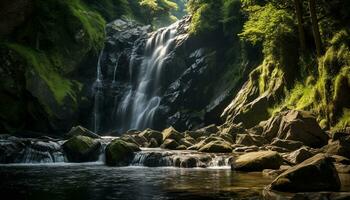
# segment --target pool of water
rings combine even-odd
[[[271,182],[273,178],[265,177],[260,173],[240,173],[232,171],[229,168],[193,169],[162,167],[151,168],[145,167],[108,167],[100,163],[77,164],[55,163],[56,164],[34,165],[0,165],[0,195],[1,199],[10,199],[15,200],[19,199],[34,200],[66,200],[70,199],[74,200],[125,199],[130,199],[134,200],[139,199],[217,199],[263,199],[261,195],[263,188]],[[281,194],[281,197],[287,197],[287,194]]]
[[[231,199],[237,197],[255,199],[259,199],[260,193],[264,186],[271,182],[270,178],[263,177],[260,173],[237,173],[233,172],[229,169],[199,169],[165,168],[129,167],[108,167],[101,164],[53,164],[49,165],[20,165],[0,166],[0,197],[11,197],[11,199],[22,199],[35,200],[46,199],[50,200],[83,199],[89,199],[93,200],[98,199]]]

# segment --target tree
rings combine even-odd
[[[319,29],[318,20],[316,12],[316,1],[314,0],[309,0],[309,8],[311,20],[313,33],[315,44],[316,48],[317,56],[320,57],[322,53],[322,45],[320,33]]]
[[[306,43],[305,34],[303,26],[303,11],[302,2],[301,4],[300,0],[294,0],[294,4],[297,18],[298,24],[298,29],[300,45],[300,48],[302,52],[305,52],[306,47]]]

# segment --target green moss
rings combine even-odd
[[[345,108],[344,107],[343,112],[342,116],[339,119],[338,123],[334,126],[334,129],[343,129],[350,126],[350,109]]]
[[[97,51],[102,48],[105,35],[104,30],[106,22],[105,21],[101,16],[101,15],[96,12],[91,11],[86,5],[79,0],[69,0],[68,2],[67,0],[68,7],[74,16],[78,18],[89,37],[90,46],[91,46]]]
[[[73,88],[77,83],[81,90],[81,85],[76,81],[71,81],[67,79],[62,77],[59,73],[54,70],[55,68],[52,63],[46,55],[42,53],[26,47],[16,44],[8,44],[9,48],[13,49],[23,57],[31,68],[26,69],[26,73],[34,73],[44,80],[47,85],[55,98],[55,99],[59,105],[63,105],[65,98],[70,97],[76,104],[77,102],[76,98],[77,96]]]

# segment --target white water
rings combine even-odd
[[[93,126],[95,134],[96,132],[97,134],[100,129],[100,108],[103,96],[103,90],[102,92],[103,86],[102,80],[103,82],[103,77],[101,65],[101,60],[103,56],[103,50],[102,50],[99,55],[98,59],[97,68],[97,73],[95,82],[93,85],[94,103],[93,115],[94,127]]]
[[[145,128],[152,127],[154,115],[160,105],[161,97],[160,98],[161,87],[162,69],[164,65],[164,62],[168,56],[170,49],[174,43],[176,34],[177,22],[172,25],[159,30],[151,34],[146,43],[144,54],[144,58],[141,64],[138,68],[138,72],[136,80],[136,88],[131,88],[125,94],[122,101],[118,107],[118,115],[123,122],[123,131],[131,129],[136,129],[140,130]],[[129,68],[131,77],[135,57],[133,52],[131,59]]]

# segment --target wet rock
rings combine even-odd
[[[266,139],[259,135],[247,134],[237,134],[236,140],[236,144],[242,144],[240,145],[250,146],[254,145],[261,146],[264,144],[266,144],[269,142]]]
[[[178,142],[177,142],[173,139],[166,139],[160,147],[164,149],[167,149],[174,150],[179,146],[180,146]]]
[[[289,192],[300,192],[323,191],[338,191],[340,188],[340,181],[336,170],[331,160],[326,155],[322,154],[318,154],[289,169],[283,173],[279,176],[271,183],[270,188],[274,190]]]
[[[213,134],[217,133],[219,130],[219,128],[213,124],[209,125],[198,130],[201,132],[203,132]]]
[[[130,136],[140,145],[138,146],[146,146],[147,142],[147,139],[145,137],[141,136],[140,136],[138,134]]]
[[[85,128],[81,126],[74,126],[76,127],[72,127],[71,130],[65,135],[69,138],[75,136],[85,136],[93,138],[100,138],[100,136]]]
[[[21,152],[24,148],[25,146],[26,145],[19,140],[15,139],[7,139],[3,138],[5,139],[0,139],[0,163],[11,163],[15,162],[17,158],[21,156]]]
[[[100,142],[89,137],[83,136],[74,136],[63,144],[63,148],[66,153],[69,162],[83,162],[96,161],[98,158],[100,154],[101,150],[101,144]]]
[[[194,157],[189,157],[185,158],[185,159],[181,161],[180,166],[180,167],[185,168],[192,168],[197,167],[197,164],[198,160]]]
[[[170,127],[168,128],[163,130],[162,134],[162,138],[164,142],[165,141],[168,139],[172,139],[178,142],[183,138],[184,138],[184,135],[183,135],[177,131],[172,127]]]
[[[231,169],[237,170],[240,171],[261,171],[265,169],[279,169],[279,168],[283,162],[283,158],[276,152],[272,151],[261,151],[259,152],[253,152],[247,153],[238,157],[236,161],[231,165]]]
[[[144,137],[149,141],[150,141],[152,137],[153,138],[157,141],[158,144],[161,144],[163,141],[163,136],[161,132],[150,129],[147,129],[143,131],[139,134],[139,136]]]
[[[299,141],[287,140],[286,140],[275,138],[271,143],[272,146],[282,147],[283,148],[293,151],[298,149],[303,146],[303,143]]]
[[[193,145],[195,142],[194,143],[190,142],[187,138],[182,138],[179,142],[179,144],[183,145],[187,148]]]
[[[264,200],[315,200],[346,200],[350,199],[350,193],[346,192],[310,192],[290,193],[282,193],[277,191],[273,191],[268,189],[264,189],[262,193],[262,196]]]
[[[151,148],[156,148],[160,146],[155,138],[151,138],[147,144],[146,143],[146,147]]]
[[[298,164],[304,161],[309,158],[313,157],[315,155],[307,147],[303,147],[299,149],[292,152],[286,156],[286,158],[290,163],[294,164]]]
[[[231,135],[226,133],[222,133],[218,136],[220,137],[227,142],[233,144],[235,142],[235,138]]]
[[[132,160],[134,156],[134,152],[141,151],[139,147],[137,145],[130,143],[124,141],[119,139],[115,139],[115,140],[108,144],[105,151],[106,163],[107,165],[114,166],[124,166],[129,165]]]
[[[188,148],[184,145],[178,145],[180,146],[176,147],[176,150],[186,150]]]
[[[220,128],[220,133],[222,133],[232,135],[232,136],[242,132],[244,132],[244,128],[242,124],[243,123],[238,124],[234,124],[228,123],[227,124],[223,124]]]
[[[199,149],[200,152],[220,153],[228,153],[232,152],[232,148],[229,143],[225,142],[226,141],[222,141],[216,140],[218,141],[212,141],[206,144]]]
[[[320,127],[317,122],[315,117],[311,113],[304,111],[291,110],[289,111],[282,112],[276,116],[272,118],[267,122],[263,132],[262,136],[268,139],[279,138],[279,139],[299,141],[306,145],[311,147],[318,148],[323,146],[327,144],[328,140],[328,136]],[[278,126],[278,132],[276,130]]]
[[[334,164],[336,169],[338,173],[350,173],[350,165],[340,164],[336,164],[338,163]]]
[[[322,151],[328,154],[344,156],[345,157],[350,158],[350,142],[342,140],[339,140],[332,142],[322,148]]]
[[[280,153],[284,153],[289,152],[291,151],[282,147],[280,147],[269,145],[265,145],[267,146],[263,146],[268,150],[275,151]]]
[[[255,145],[251,145],[253,146],[247,146],[233,148],[235,149],[232,151],[237,152],[248,152],[246,153],[250,152],[254,152],[260,150],[258,149],[260,148]]]

